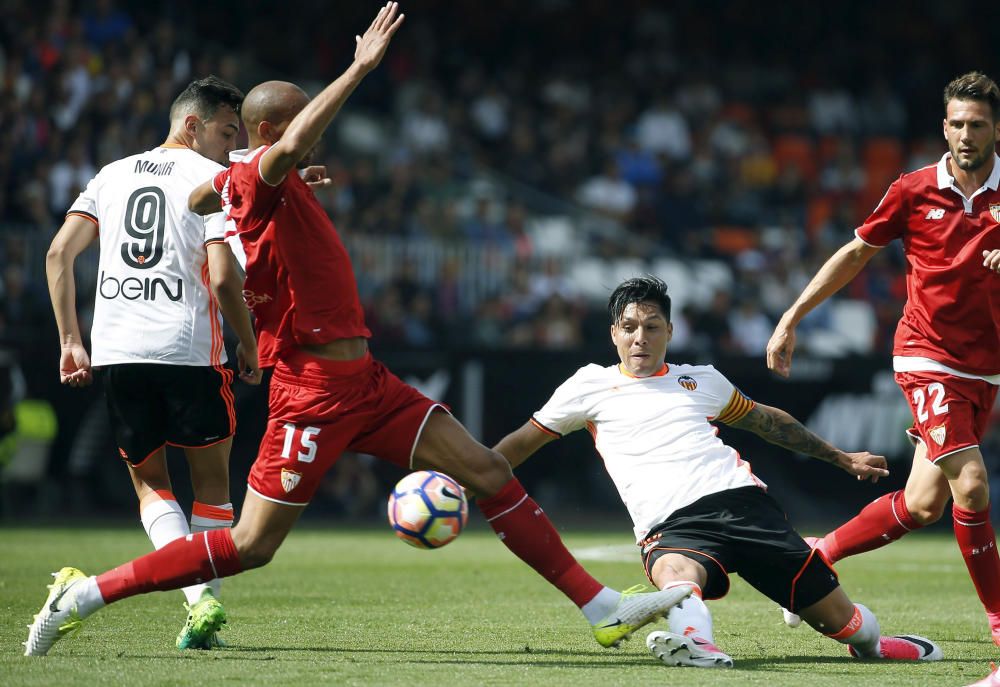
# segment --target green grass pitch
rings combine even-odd
[[[69,563],[93,574],[147,551],[149,545],[139,527],[116,529],[0,529],[0,685],[47,685],[356,685],[726,685],[811,686],[853,685],[960,686],[981,678],[999,651],[989,640],[985,619],[953,540],[946,535],[917,534],[887,548],[841,562],[837,568],[850,597],[869,606],[878,615],[885,633],[912,632],[939,641],[946,657],[936,664],[863,663],[849,658],[844,647],[804,627],[787,629],[774,605],[735,577],[729,597],[712,604],[717,642],[736,659],[731,672],[668,668],[653,660],[644,647],[645,628],[619,650],[604,650],[595,643],[583,618],[564,597],[519,562],[487,531],[472,529],[442,551],[417,551],[396,540],[387,529],[304,528],[293,533],[270,565],[226,581],[222,591],[231,622],[223,634],[230,648],[208,652],[179,652],[172,647],[184,617],[181,592],[158,593],[123,601],[89,618],[79,633],[58,643],[48,658],[21,657],[26,623],[44,600],[50,572]],[[599,580],[620,588],[644,581],[636,552],[626,533],[566,532],[566,543]]]

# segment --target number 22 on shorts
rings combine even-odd
[[[918,388],[914,390],[912,394],[914,403],[916,407],[917,420],[921,423],[926,422],[930,416],[925,406],[928,394],[931,398],[930,411],[936,416],[947,413],[949,409],[949,405],[943,402],[945,395],[945,390],[943,385],[938,382],[930,383],[926,388],[926,393],[924,388]],[[286,447],[288,444],[288,440],[286,440]]]
[[[285,435],[281,457],[287,459],[291,458],[293,447],[295,434],[298,432],[300,436],[300,445],[304,450],[297,451],[296,459],[301,463],[310,463],[314,461],[318,447],[314,438],[321,432],[320,428],[310,426],[300,430],[292,423],[285,423],[283,426],[285,431]]]

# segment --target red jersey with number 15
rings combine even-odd
[[[292,348],[304,344],[320,344],[343,338],[369,337],[350,260],[332,222],[304,181],[293,170],[279,185],[271,186],[259,174],[259,160],[269,146],[263,146],[251,152],[243,151],[231,154],[232,166],[214,176],[214,189],[220,194],[227,219],[227,238],[245,271],[244,296],[256,319],[260,365],[269,368]]]
[[[982,251],[1000,249],[1000,159],[995,154],[992,173],[983,186],[968,199],[960,192],[948,170],[946,154],[938,163],[904,175],[892,184],[874,212],[855,233],[868,245],[883,246],[898,238],[902,240],[907,264],[907,300],[895,336],[893,354],[897,356],[926,357],[963,372],[979,375],[1000,374],[1000,276],[983,266]]]

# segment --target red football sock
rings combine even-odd
[[[479,507],[503,543],[516,555],[572,600],[578,607],[582,607],[596,596],[603,588],[573,557],[565,547],[552,524],[542,510],[526,493],[522,485],[516,478],[512,478],[498,493],[491,497],[477,500]]]
[[[897,540],[907,533],[924,527],[910,515],[905,503],[904,492],[900,490],[880,497],[868,505],[855,517],[824,537],[823,549],[832,563],[847,557],[879,548]]]
[[[992,613],[1000,612],[1000,557],[997,552],[995,532],[990,521],[989,506],[978,512],[963,509],[953,504],[953,520],[956,539],[979,597],[987,612]]]
[[[233,542],[229,528],[212,530],[177,539],[155,551],[98,576],[96,581],[102,596],[107,604],[130,596],[155,591],[171,590],[236,574],[242,570],[237,550]]]

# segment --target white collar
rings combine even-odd
[[[948,171],[947,161],[951,157],[950,153],[945,153],[937,164],[937,183],[939,189],[945,189],[954,187],[954,178]],[[994,152],[994,165],[991,173],[983,185],[983,186],[995,192],[1000,186],[1000,158]]]

